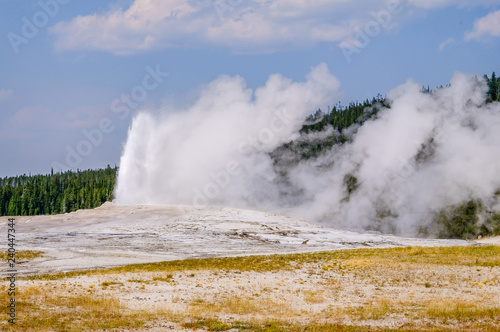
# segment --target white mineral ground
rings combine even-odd
[[[16,250],[36,250],[45,252],[44,256],[27,262],[17,262],[18,275],[28,275],[86,269],[94,269],[142,263],[198,258],[320,251],[328,250],[371,247],[472,245],[478,242],[473,241],[403,238],[390,235],[370,233],[359,233],[327,228],[311,224],[306,221],[269,213],[220,207],[156,206],[117,206],[108,202],[101,207],[90,210],[81,210],[71,213],[47,216],[16,217]],[[2,229],[7,227],[7,218],[2,218],[0,225]]]

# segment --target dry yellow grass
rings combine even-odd
[[[185,312],[186,316],[197,317],[215,317],[220,314],[236,315],[241,316],[292,316],[295,314],[285,303],[279,303],[269,298],[249,298],[233,297],[231,298],[225,298],[216,302],[206,302],[201,299],[196,299],[190,303],[189,307]]]
[[[27,286],[21,288],[16,297],[16,314],[17,318],[15,326],[3,320],[1,329],[7,331],[95,331],[121,327],[136,328],[141,326],[147,321],[155,318],[158,313],[147,311],[132,311],[121,305],[116,298],[108,297],[97,297],[92,294],[79,293],[71,296],[61,295],[57,288],[46,285],[46,287]],[[0,299],[1,303],[7,303],[7,292],[2,288]]]
[[[137,265],[105,270],[41,276],[19,280],[18,330],[35,331],[145,330],[162,331],[162,323],[172,324],[174,330],[203,328],[212,331],[223,331],[232,328],[244,331],[311,331],[500,331],[500,247],[479,247],[365,249],[317,253],[194,260]],[[0,299],[4,304],[7,300],[5,286],[2,286]],[[1,328],[8,331],[9,326],[4,322]]]
[[[21,251],[16,251],[14,256],[17,262],[28,261],[32,260],[43,255],[43,252],[39,251],[32,251],[25,250]],[[7,261],[12,256],[9,256],[9,252],[7,250],[3,251],[0,251],[0,256],[2,260]]]

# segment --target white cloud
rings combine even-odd
[[[480,5],[485,6],[489,5],[498,4],[498,0],[476,0],[472,1],[468,0],[409,0],[409,4],[410,4],[416,7],[428,9],[435,8],[442,8],[448,6],[471,7]]]
[[[236,52],[268,52],[286,48],[308,47],[321,42],[328,42],[341,44],[353,39],[356,32],[365,27],[367,23],[388,18],[389,23],[384,22],[383,30],[388,30],[397,25],[396,15],[411,15],[411,11],[402,10],[407,3],[402,0],[319,0],[314,1],[298,0],[169,0],[134,0],[130,8],[121,8],[115,7],[107,12],[75,17],[71,21],[58,23],[49,30],[56,38],[54,46],[57,51],[85,50],[98,50],[120,55],[124,55],[164,48],[206,45],[227,47]],[[465,4],[464,0],[409,0],[412,7],[426,8],[456,4]],[[388,12],[394,6],[399,7],[398,13],[375,17],[374,13]],[[476,2],[481,3],[489,0]]]
[[[443,42],[439,45],[439,51],[441,52],[449,45],[455,42],[455,39],[453,38],[449,38]]]
[[[302,0],[263,0],[239,1],[219,0],[215,1],[161,0],[135,0],[128,9],[114,9],[107,12],[77,17],[68,22],[61,22],[50,28],[50,32],[56,37],[55,49],[59,51],[80,50],[99,50],[123,55],[170,47],[190,46],[204,44],[228,47],[237,52],[265,52],[283,48],[309,46],[319,42],[341,42],[351,37],[360,23],[375,19],[369,15],[370,11],[379,11],[386,8],[386,0],[363,0],[355,2],[351,0],[319,0],[314,2]]]
[[[446,6],[450,4],[450,2],[453,2],[453,0],[410,0],[409,2],[413,5],[420,8],[433,8]]]
[[[479,19],[474,23],[474,27],[472,31],[465,33],[465,40],[468,41],[473,40],[477,40],[485,36],[500,37],[500,9],[487,15]]]
[[[0,89],[0,101],[3,101],[8,99],[13,96],[14,91],[12,90],[14,89]]]

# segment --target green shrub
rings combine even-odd
[[[480,234],[483,236],[500,235],[500,213],[495,213],[491,215],[490,215],[485,222],[480,227]]]
[[[481,205],[481,204],[473,200],[472,200],[448,211],[442,211],[437,217],[437,223],[439,231],[438,237],[441,238],[469,239],[475,237],[478,233],[478,229],[477,224],[479,220],[478,215]]]

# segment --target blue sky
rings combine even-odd
[[[48,172],[55,165],[63,169],[99,168],[118,163],[133,114],[143,109],[163,108],[172,110],[194,101],[199,88],[223,74],[242,76],[250,89],[263,85],[271,74],[279,73],[295,81],[302,81],[312,67],[324,62],[340,81],[342,97],[331,104],[361,100],[389,92],[393,88],[411,78],[423,85],[435,86],[447,83],[455,71],[481,75],[500,69],[500,1],[430,0],[253,0],[140,0],[88,1],[65,0],[13,1],[0,0],[0,176]],[[139,102],[119,100],[124,96],[134,94]]]

